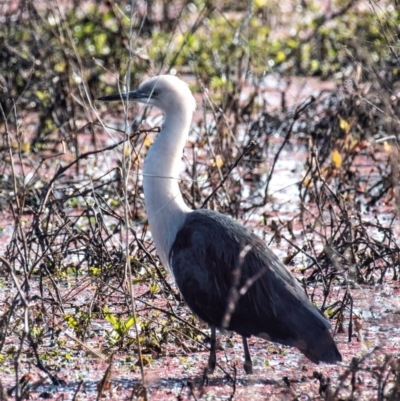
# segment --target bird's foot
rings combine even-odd
[[[203,385],[207,385],[208,383],[208,376],[213,374],[215,369],[216,363],[211,361],[211,363],[209,360],[208,365],[204,370],[203,377]]]
[[[213,374],[214,370],[212,370],[208,367],[207,366],[204,370],[203,375],[203,386],[207,386],[208,384],[209,379],[209,375]]]
[[[253,370],[252,363],[251,361],[245,361],[244,365],[243,366],[245,371],[247,375],[253,374]]]
[[[208,373],[206,374],[213,374],[215,370],[216,362],[211,362],[209,361],[207,368],[204,370]]]

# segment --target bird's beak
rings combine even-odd
[[[151,95],[147,93],[142,91],[137,90],[135,91],[131,91],[127,93],[120,93],[106,96],[98,98],[99,101],[108,101],[127,100],[134,100],[132,101],[139,100],[146,100],[150,99]]]

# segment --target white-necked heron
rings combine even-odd
[[[330,323],[310,301],[297,281],[277,257],[260,238],[250,232],[231,218],[211,210],[192,210],[185,204],[178,184],[179,166],[195,108],[195,100],[187,84],[175,76],[161,75],[147,80],[134,91],[99,98],[103,101],[130,100],[158,107],[164,114],[163,126],[156,140],[149,150],[145,160],[143,183],[146,207],[151,233],[162,264],[171,272],[184,299],[194,314],[211,326],[211,348],[208,363],[208,372],[213,373],[216,363],[216,328],[234,331],[242,336],[245,359],[244,366],[246,373],[252,373],[252,363],[247,342],[249,336],[256,336],[275,342],[296,347],[313,362],[335,363],[342,360],[330,331]]]

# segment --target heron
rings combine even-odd
[[[330,323],[310,300],[298,282],[275,254],[260,238],[230,217],[215,211],[205,209],[193,210],[187,206],[179,189],[179,176],[180,164],[196,104],[195,99],[187,83],[173,75],[159,75],[144,81],[137,90],[101,97],[100,101],[133,101],[156,107],[164,113],[163,126],[148,152],[144,162],[143,183],[146,211],[153,240],[162,265],[170,271],[185,302],[196,316],[210,326],[210,352],[205,372],[212,374],[216,366],[216,329],[238,333],[242,338],[244,353],[244,369],[247,375],[254,373],[247,338],[254,336],[284,345],[295,347],[316,365],[320,362],[335,364],[343,359],[332,336]]]

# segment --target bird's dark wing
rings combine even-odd
[[[206,322],[221,328],[233,286],[238,283],[238,290],[242,289],[243,294],[239,298],[226,328],[246,337],[253,335],[265,338],[283,344],[296,346],[312,361],[336,362],[340,356],[329,331],[330,324],[309,300],[294,278],[269,248],[258,238],[232,219],[216,212],[205,210],[198,210],[189,214],[177,235],[170,252],[170,265],[178,287],[191,310],[200,318]],[[234,280],[239,271],[239,279]]]

